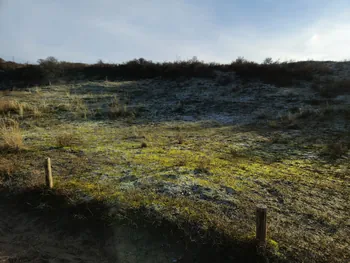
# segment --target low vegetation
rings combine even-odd
[[[156,63],[140,59],[119,65],[100,63],[89,65],[53,61],[50,65],[63,67],[65,71],[51,71],[48,85],[12,91],[2,98],[0,134],[0,173],[4,186],[8,181],[23,186],[43,186],[43,159],[49,156],[52,160],[55,189],[67,193],[72,201],[81,202],[92,199],[102,202],[110,209],[106,216],[110,221],[120,217],[132,221],[132,215],[142,215],[155,225],[165,222],[176,227],[196,242],[209,242],[218,246],[229,245],[241,247],[254,244],[255,208],[258,203],[268,206],[268,244],[265,257],[271,262],[345,262],[349,256],[349,183],[350,177],[349,112],[345,83],[338,91],[344,95],[343,101],[335,96],[325,98],[311,85],[315,77],[334,74],[325,63],[307,62],[294,62],[282,63],[269,60],[259,64],[239,59],[229,65],[206,64],[195,59],[188,62]],[[83,74],[88,80],[67,84],[56,84],[55,77],[70,80],[78,76],[76,72]],[[9,71],[18,72],[30,69],[23,65]],[[115,81],[117,75],[129,80]],[[35,65],[29,70],[39,70]],[[157,76],[163,79],[148,79]]]
[[[57,147],[69,147],[81,145],[82,141],[77,135],[72,132],[62,132],[56,136],[56,143]]]
[[[327,155],[332,158],[335,159],[339,158],[347,154],[350,145],[350,141],[349,139],[347,140],[338,140],[338,141],[327,144],[324,150],[324,154]]]
[[[0,181],[9,179],[15,171],[15,166],[13,162],[12,161],[5,158],[0,157]]]
[[[109,104],[108,116],[113,119],[115,118],[124,117],[134,117],[135,115],[133,111],[129,109],[127,105],[124,103],[120,102],[120,101],[115,95],[112,100]]]
[[[350,94],[350,79],[337,79],[327,78],[322,80],[318,80],[312,84],[312,88],[317,91],[321,94],[321,96],[329,98],[344,94]]]
[[[23,116],[23,105],[14,100],[0,100],[0,114],[7,114],[16,113]]]
[[[1,146],[0,146],[2,150],[11,151],[18,151],[24,148],[22,133],[20,129],[19,124],[16,120],[10,119],[0,119],[0,134]]]

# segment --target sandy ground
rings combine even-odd
[[[41,217],[32,213],[28,213],[23,211],[14,205],[6,203],[8,200],[0,199],[0,262],[51,262],[108,262],[106,257],[100,250],[100,245],[96,241],[89,230],[86,229],[78,234],[69,233],[63,229],[58,227],[57,221],[61,219],[54,216],[49,219]],[[34,210],[39,208],[32,208]]]
[[[146,223],[109,223],[99,221],[98,208],[93,204],[85,204],[75,207],[68,207],[60,200],[56,201],[54,195],[47,197],[41,192],[29,193],[19,196],[0,193],[0,263],[27,262],[35,263],[78,262],[151,263],[160,263],[167,262],[171,263],[228,262],[256,262],[254,256],[242,253],[241,248],[236,251],[218,251],[209,245],[198,246],[182,236],[171,233],[167,227],[150,227],[150,222]]]

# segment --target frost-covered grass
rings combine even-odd
[[[148,116],[157,116],[158,110],[132,103],[134,97],[142,93],[137,83],[88,83],[44,88],[39,92],[18,92],[7,96],[12,99],[39,109],[42,114],[38,117],[30,114],[21,117],[14,114],[10,117],[19,118],[26,149],[17,153],[1,153],[2,160],[16,160],[17,166],[10,179],[17,183],[43,184],[43,172],[42,165],[44,157],[52,157],[55,187],[70,192],[76,199],[93,198],[104,201],[110,205],[121,204],[130,209],[144,209],[176,224],[181,228],[188,224],[193,225],[201,237],[215,232],[238,241],[253,240],[255,227],[254,214],[255,205],[262,203],[268,206],[268,229],[269,249],[280,258],[286,257],[290,260],[304,259],[308,262],[316,261],[343,262],[349,255],[350,238],[349,203],[350,190],[349,135],[345,132],[324,130],[301,124],[299,130],[287,130],[282,123],[271,128],[267,125],[226,125],[210,120],[188,122],[180,121],[150,121]],[[109,110],[118,103],[134,114],[124,114],[111,117]],[[343,147],[340,154],[333,154],[329,151],[336,142]]]

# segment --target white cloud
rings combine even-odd
[[[225,54],[229,54],[234,52],[239,55],[251,60],[260,61],[267,57],[272,57],[273,59],[288,60],[292,59],[297,60],[304,60],[308,59],[321,60],[341,60],[350,58],[350,51],[348,47],[350,43],[350,16],[347,16],[348,11],[344,11],[326,19],[321,18],[313,23],[297,30],[286,34],[282,32],[277,32],[271,37],[266,37],[262,34],[253,30],[249,30],[245,35],[239,32],[231,33],[227,31],[223,31],[221,35],[220,40],[217,46],[220,51],[216,53],[218,56],[218,60],[229,61],[224,59]]]
[[[275,32],[260,32],[255,28],[246,24],[244,20],[237,24],[220,24],[215,14],[208,5],[195,5],[183,0],[176,1],[156,0],[145,1],[139,0],[120,1],[104,0],[99,1],[87,0],[83,2],[65,0],[57,1],[31,0],[33,1],[6,0],[0,7],[0,34],[5,41],[2,45],[0,56],[14,56],[24,61],[35,62],[37,59],[52,55],[62,60],[95,62],[100,58],[106,61],[120,62],[140,57],[157,61],[174,60],[178,57],[185,59],[197,56],[200,60],[222,62],[230,62],[239,56],[243,56],[249,60],[261,61],[267,57],[284,60],[289,59],[342,60],[350,57],[350,51],[347,47],[350,43],[350,20],[347,11],[338,12],[333,11],[326,17],[322,17],[310,24],[292,31],[284,32],[282,28]]]

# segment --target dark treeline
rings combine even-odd
[[[300,62],[283,62],[273,61],[269,58],[262,63],[248,61],[243,58],[239,58],[229,64],[209,63],[199,61],[195,58],[185,61],[165,62],[159,63],[146,60],[142,58],[133,60],[119,64],[104,63],[100,61],[94,64],[76,63],[60,61],[53,57],[49,57],[45,59],[39,59],[37,64],[22,64],[4,60],[0,58],[0,83],[3,87],[16,86],[20,87],[38,85],[45,85],[59,81],[90,80],[107,80],[112,81],[121,79],[128,80],[134,80],[159,77],[166,79],[176,79],[180,77],[185,77],[212,78],[216,76],[215,71],[219,70],[226,72],[232,71],[239,75],[242,79],[258,79],[266,83],[281,86],[286,86],[291,85],[301,80],[312,80],[315,73],[322,74],[330,73],[330,69],[321,62],[306,61]]]

